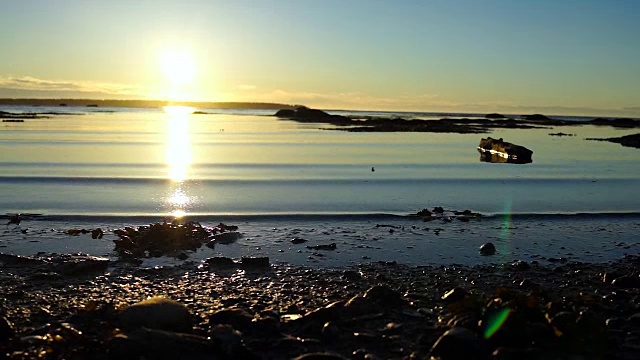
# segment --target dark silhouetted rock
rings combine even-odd
[[[201,336],[146,328],[139,328],[126,334],[120,334],[111,339],[108,345],[108,350],[109,358],[116,359],[218,359],[226,359],[227,357],[220,354],[219,347],[213,341]]]
[[[201,267],[213,267],[213,268],[217,267],[221,268],[230,267],[235,267],[236,263],[231,258],[225,257],[210,257],[212,258],[208,258],[203,261]]]
[[[337,354],[325,352],[320,353],[319,352],[315,353],[309,353],[301,355],[295,358],[294,360],[349,360],[349,359],[338,354]]]
[[[294,120],[300,122],[309,122],[328,123],[336,125],[350,125],[354,122],[346,117],[338,115],[331,115],[321,110],[308,108],[303,106],[299,106],[292,110],[286,109],[277,111],[275,115],[276,117]]]
[[[307,246],[307,248],[314,250],[321,250],[332,251],[336,249],[337,247],[336,243],[330,243],[332,244],[321,245],[311,246]]]
[[[385,285],[377,285],[370,288],[364,293],[363,297],[367,300],[369,300],[381,306],[392,307],[402,306],[402,305],[406,304],[406,300],[402,296],[400,293],[392,289]]]
[[[534,114],[530,115],[524,115],[522,118],[526,120],[533,121],[538,121],[553,120],[548,117],[544,115],[540,114]]]
[[[252,324],[253,316],[243,309],[237,308],[230,308],[217,311],[209,316],[209,323],[212,327],[220,324],[229,325],[236,329],[241,331],[245,331]]]
[[[620,128],[634,128],[640,126],[640,121],[635,120],[628,118],[605,119],[603,118],[596,118],[586,123],[594,125],[601,126],[610,126]]]
[[[480,246],[480,253],[483,255],[493,255],[496,253],[496,249],[493,243],[488,242],[490,243],[486,243]]]
[[[613,280],[611,284],[614,286],[621,288],[640,288],[640,277],[637,275],[629,276],[625,275],[617,278]]]
[[[589,138],[586,140],[607,141],[620,144],[623,146],[628,147],[640,148],[640,134],[631,134],[633,135],[628,135],[620,137],[608,138]]]
[[[241,260],[241,266],[246,269],[247,268],[256,269],[265,268],[269,268],[269,258],[267,257],[242,257]]]
[[[441,360],[476,359],[488,359],[487,352],[484,342],[480,339],[476,333],[468,329],[460,327],[454,327],[446,332],[436,341],[431,350],[431,355]]]
[[[211,241],[217,244],[229,244],[234,242],[241,238],[241,234],[239,232],[233,231],[228,231],[230,232],[225,232],[217,234],[214,235],[210,237]]]
[[[3,316],[0,316],[0,344],[6,341],[15,336],[15,331],[12,323]]]
[[[173,300],[162,297],[153,297],[137,303],[123,310],[118,316],[124,330],[131,330],[142,327],[153,329],[182,332],[190,332],[192,329],[192,320],[191,315],[185,306]]]
[[[291,243],[296,244],[300,244],[308,241],[304,239],[299,237],[296,237],[291,240]]]
[[[507,117],[503,115],[498,113],[491,113],[486,115],[485,114],[485,118],[490,119],[503,119]]]

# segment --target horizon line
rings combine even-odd
[[[256,101],[193,101],[150,99],[102,99],[80,98],[33,98],[29,97],[21,98],[13,98],[5,97],[0,99],[0,106],[58,106],[62,107],[67,106],[82,106],[103,104],[107,107],[119,107],[146,108],[170,106],[183,106],[223,108],[284,109],[291,109],[300,106],[307,106],[302,104],[287,104],[274,102]],[[423,113],[446,114],[482,114],[486,112],[457,111],[435,110],[384,110],[362,109],[344,109],[325,107],[317,108],[326,111],[380,112],[383,113]],[[560,114],[562,113],[550,114],[548,113],[544,115],[555,116],[598,117],[602,116],[584,114],[580,115],[572,114]],[[513,115],[527,115],[536,113],[540,114],[544,112],[524,112],[510,113]],[[505,115],[510,115],[506,112],[492,111],[485,114],[498,113]],[[603,117],[622,118],[618,115],[607,115]],[[599,111],[617,111],[610,109],[603,109]],[[518,106],[523,107],[535,108],[535,106]]]

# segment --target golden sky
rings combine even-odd
[[[104,1],[63,0],[54,2],[26,0],[6,2],[0,15],[0,97],[60,97],[118,99],[130,98],[208,101],[244,101],[301,104],[328,109],[537,112],[571,114],[603,114],[640,116],[640,47],[637,37],[640,27],[633,15],[638,13],[640,3],[633,1],[551,0],[527,1],[367,1],[363,0],[327,1]]]

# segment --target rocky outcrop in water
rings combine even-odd
[[[640,148],[640,133],[638,134],[626,135],[626,136],[610,138],[588,138],[587,140],[603,141],[607,141],[621,144],[622,146],[629,147]]]
[[[331,115],[321,110],[308,108],[304,106],[300,106],[293,109],[283,109],[276,112],[275,117],[293,120],[300,122],[319,123],[327,123],[335,125],[352,125],[352,120],[346,117],[338,115]]]

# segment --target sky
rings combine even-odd
[[[397,1],[359,0],[224,1],[218,0],[123,0],[101,1],[69,0],[0,0],[0,97],[84,98],[105,99],[163,99],[206,101],[241,101],[298,104],[327,109],[487,112],[640,116],[640,21],[640,1],[632,0],[443,0]]]

